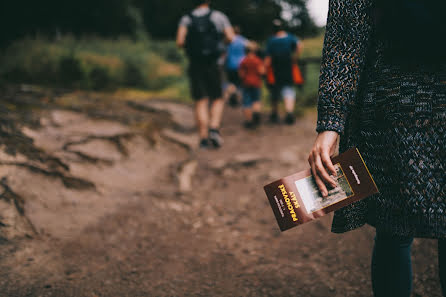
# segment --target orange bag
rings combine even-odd
[[[275,83],[275,79],[273,70],[272,66],[268,66],[266,70],[266,80],[269,85],[274,85]]]
[[[297,63],[293,63],[292,66],[292,75],[294,84],[299,85],[305,84],[304,83],[304,79],[300,69]],[[268,84],[273,85],[275,84],[275,79],[273,70],[271,66],[268,66],[266,70],[266,80]]]
[[[294,63],[292,66],[292,72],[293,80],[294,84],[299,85],[300,85],[304,84],[304,80],[300,69],[297,63]]]

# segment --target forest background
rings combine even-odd
[[[25,83],[67,88],[112,91],[124,88],[130,88],[188,101],[188,84],[183,72],[187,66],[187,61],[182,51],[177,49],[174,42],[175,34],[180,17],[192,9],[197,1],[191,0],[135,0],[57,1],[53,0],[33,1],[20,0],[2,2],[0,21],[0,83]],[[274,18],[284,19],[289,31],[306,41],[303,57],[320,57],[323,38],[323,28],[317,27],[308,12],[306,0],[214,0],[212,6],[228,15],[232,24],[240,26],[245,36],[262,44],[271,33],[270,25]],[[305,68],[307,84],[301,97],[305,105],[313,105],[316,99],[319,65],[316,63]]]

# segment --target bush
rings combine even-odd
[[[111,87],[112,80],[107,69],[104,68],[99,66],[95,66],[89,74],[89,78],[90,86],[93,90],[96,90],[107,89]]]
[[[94,38],[84,38],[78,40],[70,36],[65,36],[59,40],[52,41],[41,38],[19,40],[13,43],[0,54],[0,80],[23,83],[32,83],[50,85],[60,85],[70,87],[78,87],[98,90],[112,87],[134,87],[146,89],[157,89],[179,80],[182,76],[181,66],[177,65],[185,60],[176,48],[173,42],[154,42],[149,40],[137,42],[124,38],[113,40]]]
[[[84,73],[82,69],[81,64],[79,60],[73,56],[67,56],[61,58],[59,68],[59,74],[63,76],[60,77],[60,82],[65,85],[72,85],[73,83],[80,82],[84,79]]]
[[[132,62],[127,61],[125,65],[124,76],[124,82],[126,86],[133,87],[139,87],[144,85],[144,78],[142,73],[140,69],[137,65]]]

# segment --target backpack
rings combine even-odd
[[[390,61],[408,63],[419,63],[428,64],[445,62],[446,50],[444,39],[446,33],[445,18],[446,1],[442,0],[375,0],[375,9],[374,13],[375,29],[378,37],[385,42],[385,57]]]
[[[221,53],[220,47],[221,35],[218,31],[216,25],[211,21],[212,9],[206,15],[200,16],[194,16],[191,12],[189,15],[191,22],[188,28],[186,39],[186,53],[191,60],[198,61],[214,61],[218,59]]]

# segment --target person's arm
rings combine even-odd
[[[187,27],[185,26],[179,26],[177,33],[176,43],[179,48],[183,48],[185,44],[186,34],[187,36]]]
[[[260,75],[264,75],[266,72],[265,66],[263,62],[262,63],[260,59],[258,60],[260,61],[259,64],[258,71]]]
[[[219,11],[214,11],[212,16],[214,21],[215,21],[218,28],[223,34],[224,38],[227,43],[231,43],[235,37],[235,33],[233,28],[227,16],[221,12]]]
[[[266,56],[264,62],[265,67],[267,68],[271,67],[272,61],[272,60],[270,56]]]
[[[224,30],[225,39],[227,43],[231,43],[235,37],[235,33],[232,26],[228,26],[230,27],[226,27]]]
[[[177,33],[176,39],[176,43],[179,48],[183,48],[185,45],[186,37],[188,29],[188,27],[191,21],[189,16],[186,15],[182,17],[179,23]]]
[[[337,142],[338,135],[344,131],[344,127],[349,110],[348,109],[350,103],[356,95],[357,91],[360,73],[364,64],[369,35],[371,31],[371,16],[367,13],[370,3],[364,0],[330,0],[328,18],[325,35],[319,84],[317,132],[319,133],[308,158],[314,178],[323,196],[328,194],[326,184],[335,185],[327,170],[332,174],[336,174],[330,156],[334,154]]]

